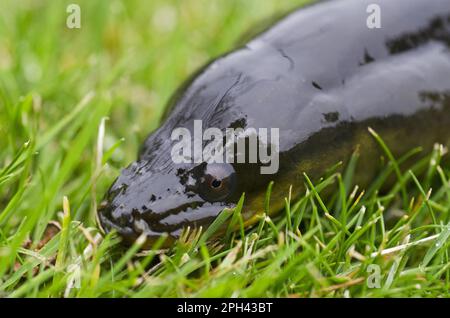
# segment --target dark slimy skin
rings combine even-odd
[[[146,139],[138,159],[124,170],[111,187],[99,212],[100,225],[107,231],[114,229],[129,243],[144,233],[148,247],[164,233],[169,234],[168,246],[179,237],[184,227],[207,227],[224,208],[233,208],[245,191],[243,218],[250,224],[263,211],[265,191],[270,180],[275,181],[271,198],[271,211],[282,208],[291,184],[294,198],[304,192],[303,171],[312,179],[321,177],[327,169],[340,161],[347,162],[355,148],[359,146],[361,158],[355,175],[357,183],[364,186],[376,175],[380,152],[367,127],[374,129],[386,142],[396,157],[420,145],[427,152],[438,142],[448,146],[450,139],[450,0],[335,0],[318,3],[292,13],[244,46],[211,62],[183,87],[170,104],[161,126]],[[192,132],[194,120],[203,120],[203,128],[216,127],[223,131],[227,128],[279,128],[279,168],[277,174],[260,174],[261,163],[174,163],[171,156],[172,147],[177,142],[170,138],[174,128],[183,127]],[[369,28],[367,7],[374,2],[381,8],[381,28]]]

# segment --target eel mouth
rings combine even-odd
[[[162,245],[167,246],[173,243],[179,236],[177,232],[171,232],[155,229],[156,230],[151,229],[148,225],[137,213],[123,214],[118,217],[114,217],[113,214],[114,209],[108,201],[103,201],[97,211],[99,226],[105,234],[109,233],[113,231],[117,232],[127,246],[134,244],[143,234],[145,239],[142,248],[149,249],[164,235],[168,235]],[[151,224],[155,224],[154,220]]]
[[[100,205],[97,212],[100,226],[105,234],[115,230],[122,237],[125,244],[132,245],[139,237],[144,236],[145,242],[142,248],[147,249],[151,248],[162,236],[166,237],[161,247],[169,247],[174,244],[188,227],[192,230],[202,228],[204,231],[224,208],[231,208],[234,206],[218,203],[214,203],[195,201],[183,204],[175,208],[170,209],[159,214],[151,209],[127,211],[130,213],[114,213],[119,209],[123,209],[123,207],[116,207],[107,201],[103,201]]]

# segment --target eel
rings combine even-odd
[[[163,246],[171,246],[188,226],[192,228],[207,228],[224,208],[234,208],[244,192],[245,196],[242,215],[246,225],[252,224],[264,210],[264,198],[269,181],[274,181],[271,197],[271,211],[279,211],[292,185],[292,199],[305,192],[304,172],[312,179],[319,178],[337,162],[347,163],[355,149],[359,149],[360,157],[355,173],[355,182],[364,187],[375,177],[379,168],[380,148],[368,131],[369,126],[380,135],[390,148],[394,156],[399,156],[418,146],[428,152],[436,142],[448,146],[450,139],[450,0],[334,0],[318,2],[292,12],[242,46],[217,58],[202,68],[175,93],[168,105],[159,128],[147,137],[136,160],[123,170],[107,192],[98,212],[101,227],[107,232],[115,230],[130,244],[142,235],[146,238],[144,246],[149,248],[164,232],[168,237]],[[180,127],[194,147],[204,148],[218,140],[234,151],[221,162],[199,156],[189,161],[191,151],[181,152],[182,160],[174,160],[174,149],[184,137],[174,138],[174,132]],[[255,133],[259,150],[279,159],[275,171],[264,173],[262,168],[269,165],[268,160],[250,158],[250,149]],[[211,127],[224,136],[231,130],[230,139],[221,139],[220,134],[211,139],[195,137],[200,122],[201,133]],[[265,139],[259,133],[261,128],[277,131],[278,139]],[[244,147],[238,147],[244,139]]]

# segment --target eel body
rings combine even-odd
[[[243,217],[248,224],[264,211],[264,198],[268,183],[274,181],[271,199],[271,211],[280,210],[292,184],[292,198],[298,197],[305,191],[303,171],[312,179],[320,178],[328,168],[341,161],[345,164],[358,147],[360,157],[354,180],[364,187],[377,173],[380,149],[368,131],[369,126],[382,137],[395,156],[400,156],[418,145],[428,152],[436,142],[449,146],[450,136],[450,0],[334,0],[317,3],[293,12],[243,46],[209,63],[187,82],[170,103],[160,127],[148,136],[136,161],[123,170],[108,192],[99,213],[100,223],[106,231],[114,229],[130,243],[143,234],[147,237],[148,246],[164,233],[169,234],[168,244],[179,237],[185,227],[207,227],[224,208],[233,208],[245,191]],[[278,128],[279,141],[276,147],[268,141],[265,145],[280,156],[276,173],[261,174],[262,162],[216,163],[203,162],[175,163],[172,156],[173,147],[179,140],[173,140],[173,131],[181,127],[194,134],[195,120],[201,120],[202,129],[216,128],[223,132],[227,129]],[[369,6],[375,4],[379,10],[380,27],[369,27],[372,12]],[[202,147],[213,141],[203,140]]]

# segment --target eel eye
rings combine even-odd
[[[217,189],[221,188],[222,184],[222,180],[217,179],[213,179],[213,181],[211,183],[211,187],[215,189]]]
[[[214,202],[223,200],[227,198],[233,193],[235,186],[235,171],[232,165],[228,164],[221,164],[213,163],[206,165],[200,183],[199,190],[199,194],[203,199],[207,201]]]

